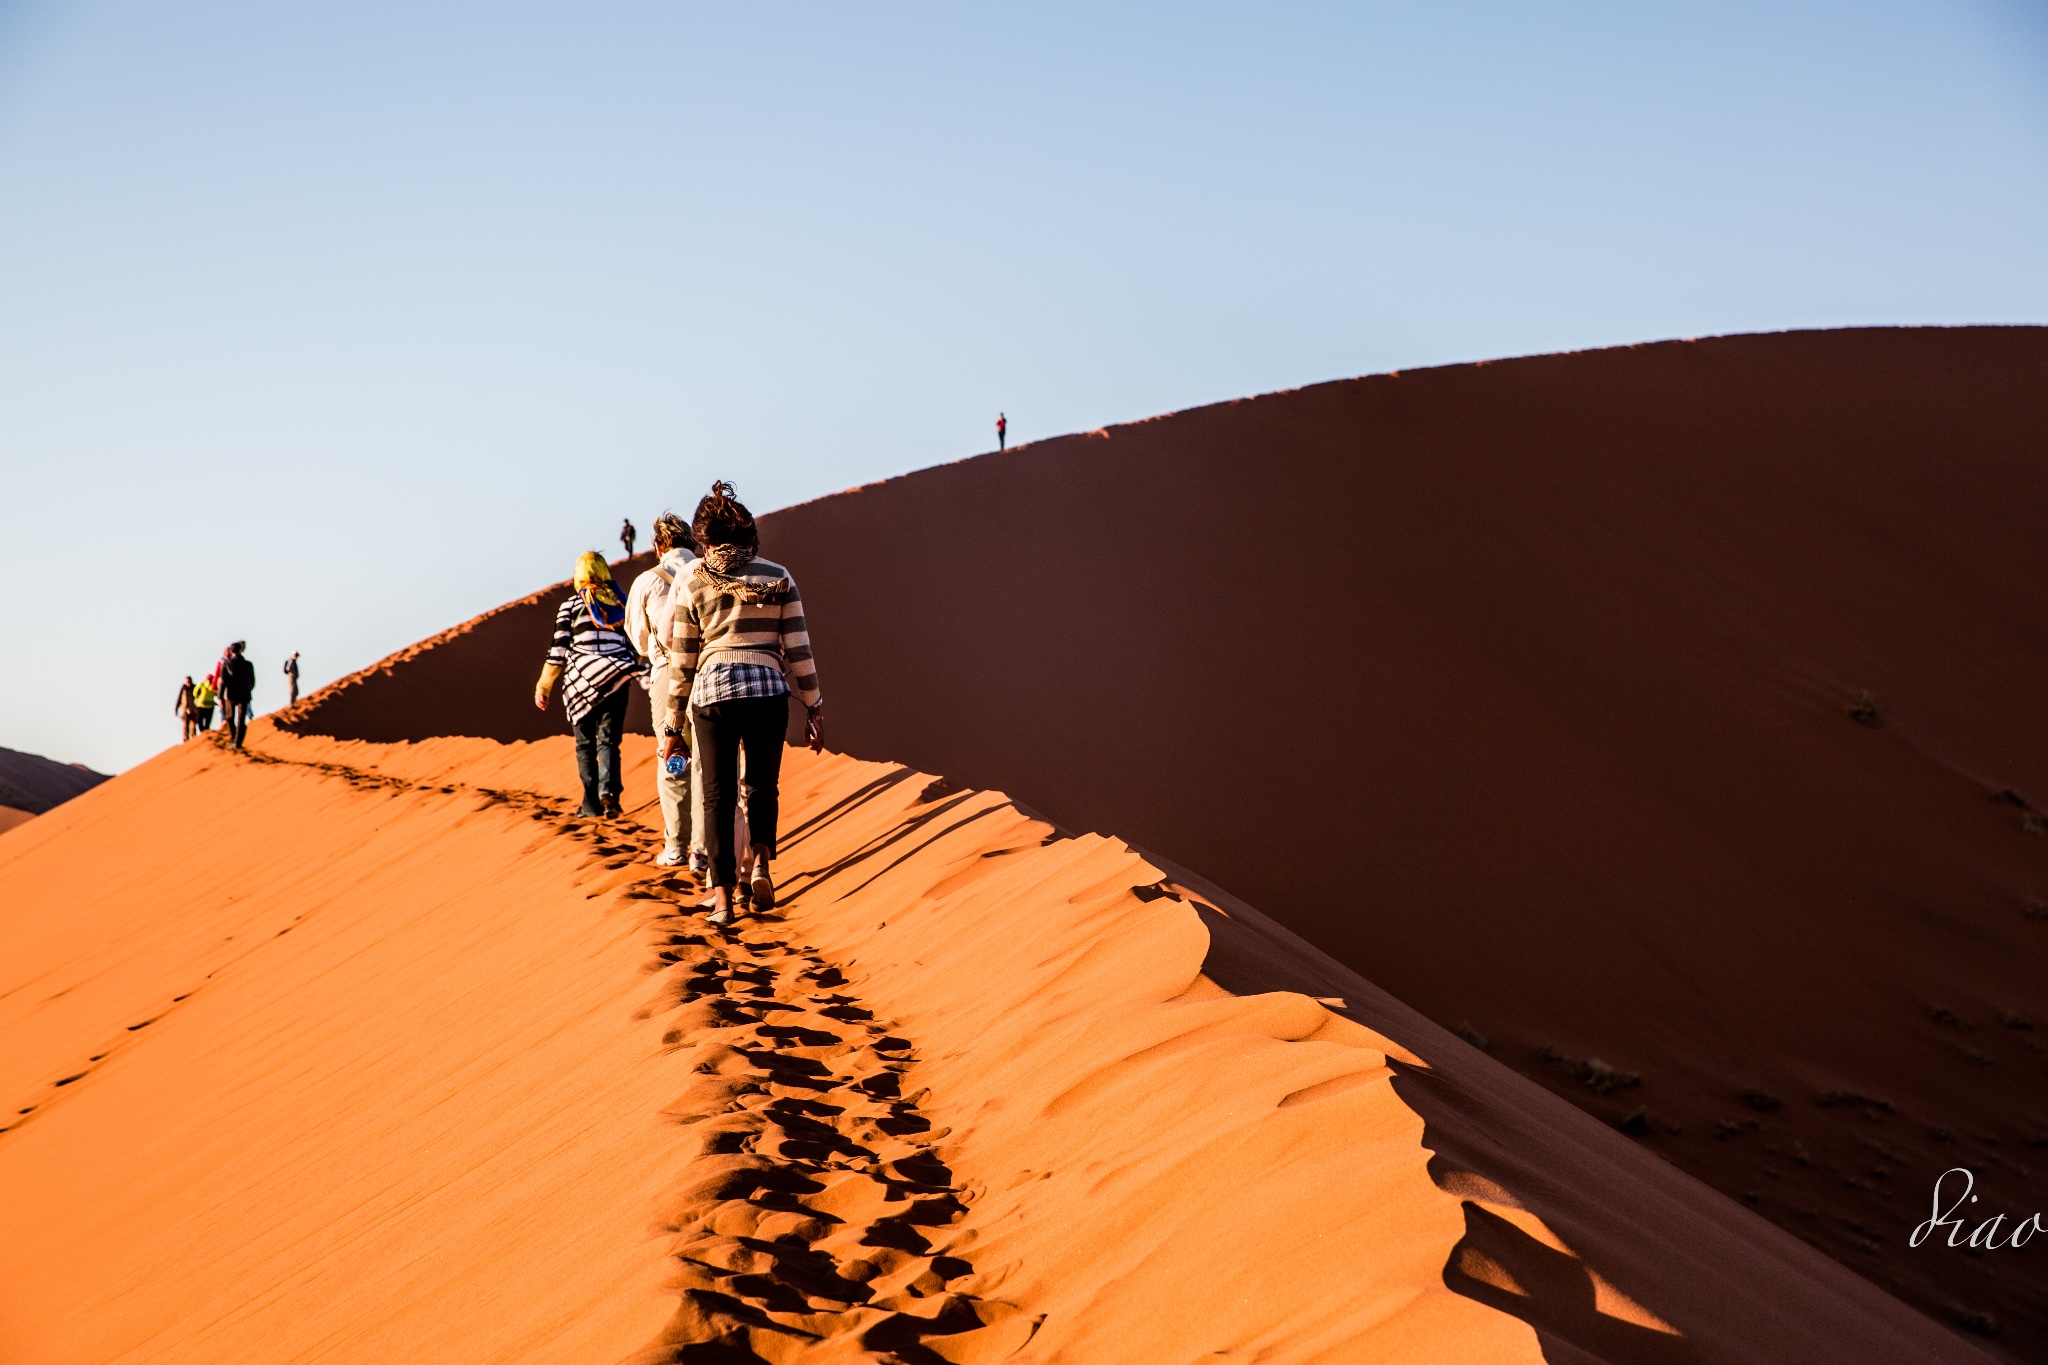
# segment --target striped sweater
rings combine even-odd
[[[788,569],[756,556],[730,576],[714,574],[705,560],[697,560],[671,593],[657,633],[669,658],[671,695],[663,700],[669,725],[678,727],[698,670],[725,662],[761,664],[781,670],[801,702],[813,708],[821,703],[821,696],[800,596]]]

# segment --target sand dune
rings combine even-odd
[[[568,742],[527,698],[560,584],[404,652],[259,725],[248,758],[196,741],[7,835],[0,853],[0,1359],[382,1358],[1100,1360],[1914,1361],[2043,1358],[2048,1320],[2027,1256],[1906,1249],[1938,1171],[1967,1163],[2002,1209],[2038,1208],[2048,953],[2048,753],[2031,709],[2044,658],[2041,328],[1737,337],[1375,377],[1199,410],[933,469],[764,518],[764,549],[799,569],[845,756],[791,757],[785,919],[715,934],[648,862],[649,833],[568,820]],[[632,791],[648,791],[649,742],[634,741]]]
[[[39,814],[107,780],[108,776],[75,764],[61,763],[36,755],[0,747],[0,807],[32,815]],[[0,830],[9,827],[0,816]]]
[[[1067,835],[1002,798],[894,766],[792,753],[782,874],[787,917],[719,933],[681,906],[683,884],[651,867],[652,832],[571,819],[568,744],[447,739],[393,746],[287,736],[260,722],[245,757],[196,740],[43,819],[0,846],[7,954],[0,988],[0,1082],[11,1117],[0,1140],[0,1349],[9,1361],[677,1359],[817,1359],[1144,1361],[1214,1355],[1274,1360],[1934,1360],[1975,1358],[1955,1337],[1384,998],[1275,928],[1108,837]],[[1293,973],[1296,986],[1350,990],[1343,1012],[1268,980]],[[631,781],[646,788],[652,742],[633,742]]]
[[[1218,405],[950,464],[783,511],[763,520],[768,553],[797,567],[829,677],[835,745],[1012,794],[1071,828],[1113,831],[1227,888],[1367,979],[1608,1124],[1635,1121],[1636,1141],[1996,1351],[2048,1360],[2048,1305],[2022,1259],[1924,1255],[1904,1246],[1940,1170],[1974,1166],[1992,1203],[2024,1215],[2048,1200],[2048,776],[2048,731],[2037,714],[2048,653],[2048,480],[2039,453],[2048,418],[2048,328],[1857,329],[1679,342],[1379,376]],[[307,729],[396,739],[439,684],[423,671],[342,693],[305,716]],[[466,688],[465,734],[525,735],[524,666],[500,686]],[[489,676],[481,643],[436,665]],[[525,659],[545,625],[505,623]]]

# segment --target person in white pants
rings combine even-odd
[[[658,557],[657,564],[634,579],[627,597],[625,631],[634,648],[647,658],[652,666],[648,682],[658,748],[666,733],[663,723],[664,704],[670,689],[671,664],[652,623],[660,620],[675,583],[686,578],[696,558],[690,530],[680,517],[667,511],[653,523],[654,546]],[[690,856],[691,849],[702,849],[701,795],[693,794],[692,772],[687,766],[680,777],[670,777],[661,763],[656,763],[657,792],[663,813],[665,846],[655,862],[662,866],[681,866]]]

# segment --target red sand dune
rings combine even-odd
[[[0,1359],[706,1359],[707,1342],[773,1359],[1923,1361],[1999,1356],[2041,1359],[2047,1320],[2028,1253],[1907,1252],[1935,1172],[1966,1161],[2009,1211],[2043,1206],[2024,1144],[2045,1134],[2040,1021],[2047,841],[2030,833],[2048,757],[2027,707],[2041,673],[2042,331],[1969,328],[1730,338],[1386,376],[1228,404],[944,467],[774,514],[763,548],[794,566],[812,609],[836,741],[863,758],[792,756],[786,813],[788,918],[720,937],[675,908],[683,888],[648,865],[649,835],[566,820],[567,744],[527,701],[557,587],[310,697],[238,758],[195,740],[0,841]]]
[[[824,498],[763,519],[766,552],[796,567],[815,627],[836,746],[1005,791],[1071,828],[1113,831],[1239,894],[1320,950],[1605,1122],[1641,1127],[1637,1142],[2002,1355],[2048,1360],[2048,1306],[2032,1256],[1908,1249],[1940,1170],[1972,1166],[1987,1204],[2023,1216],[2048,1199],[2048,734],[2039,705],[2048,666],[2048,328],[1863,329],[1725,338],[1461,366],[1320,385],[1026,446]],[[522,739],[560,729],[525,700],[554,595],[542,593],[409,662],[325,692],[298,713],[304,731],[393,740],[444,732]]]
[[[1383,996],[1226,897],[1212,897],[1112,838],[1065,835],[999,796],[840,756],[790,756],[782,918],[721,935],[678,907],[682,886],[650,866],[651,830],[571,820],[569,744],[446,739],[391,746],[288,736],[259,721],[246,757],[196,739],[0,842],[4,901],[0,1079],[12,1117],[0,1134],[0,1356],[12,1362],[144,1361],[641,1360],[1141,1362],[1217,1357],[1278,1361],[1961,1361],[1981,1358],[1938,1326]],[[629,745],[632,791],[650,786],[651,740]],[[1281,984],[1349,991],[1327,1005]]]

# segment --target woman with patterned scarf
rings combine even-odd
[[[632,680],[646,673],[646,664],[623,633],[625,608],[603,556],[591,550],[577,560],[572,592],[557,609],[553,641],[533,698],[538,709],[545,710],[555,682],[562,681],[565,712],[575,736],[576,756],[583,794],[579,815],[618,818],[622,783],[619,746]]]
[[[747,839],[751,846],[751,891],[754,911],[764,913],[775,904],[769,862],[774,857],[778,818],[778,779],[792,692],[808,707],[807,739],[815,751],[823,743],[821,699],[801,598],[787,568],[759,557],[755,522],[729,483],[719,482],[696,508],[692,531],[705,554],[671,593],[659,634],[671,662],[671,696],[653,699],[669,718],[663,757],[682,748],[678,732],[686,710],[695,714],[697,778],[704,790],[704,836],[711,865],[712,923],[722,925],[732,920],[738,861],[734,821],[740,797],[739,758],[745,751]]]

